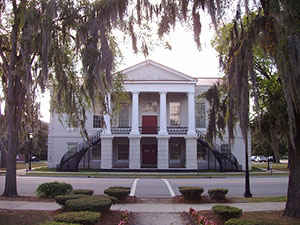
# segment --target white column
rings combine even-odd
[[[166,104],[167,106],[166,97],[166,92],[160,92],[160,126],[159,135],[168,135],[167,128],[167,117]]]
[[[113,147],[112,143],[113,137],[111,136],[103,136],[101,139],[101,168],[104,169],[111,169],[112,167],[113,154],[112,153]]]
[[[168,169],[169,167],[169,137],[167,136],[158,136],[157,139],[158,143],[158,147],[157,162],[158,169]]]
[[[132,110],[131,127],[131,135],[139,135],[139,92],[132,92]]]
[[[135,136],[130,137],[129,135],[129,168],[132,169],[140,169],[141,167],[141,161],[140,154],[141,156],[140,149],[140,139],[142,138]]]
[[[105,104],[107,108],[106,111],[108,112],[104,114],[104,118],[105,126],[104,135],[110,136],[111,134],[111,121],[110,117],[111,109],[111,96],[109,92],[105,97]]]
[[[186,137],[186,168],[189,169],[197,169],[198,165],[197,164],[197,142],[196,137]]]
[[[195,103],[194,92],[188,92],[188,133],[186,133],[190,136],[194,136],[196,135],[195,128]]]

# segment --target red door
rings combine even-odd
[[[157,116],[143,116],[142,119],[142,134],[157,134]]]
[[[151,165],[156,166],[157,162],[157,145],[155,144],[143,144],[142,147],[142,155],[143,153],[142,159],[143,157],[142,163],[147,165],[149,166]]]

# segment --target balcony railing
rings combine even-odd
[[[182,127],[172,126],[168,126],[167,128],[169,136],[170,135],[186,135],[188,130],[188,127]]]
[[[112,134],[130,134],[131,131],[131,127],[112,127],[111,130]]]
[[[139,127],[139,130],[141,134],[157,134],[159,130],[159,127],[155,126],[141,126],[143,127]]]

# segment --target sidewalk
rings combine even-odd
[[[131,203],[129,204],[117,204],[112,206],[110,210],[126,210],[132,212],[140,212],[163,213],[180,212],[187,211],[191,208],[198,210],[210,210],[214,204],[161,204],[163,203],[157,204],[158,203],[152,204],[140,204]],[[47,210],[52,211],[62,208],[54,202],[40,202],[18,201],[4,201],[0,200],[0,209],[21,210]],[[244,211],[256,211],[279,210],[283,210],[285,206],[285,202],[265,202],[261,203],[226,203],[222,205],[228,205],[240,208]]]

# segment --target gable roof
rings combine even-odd
[[[147,60],[127,68],[119,72],[126,75],[125,79],[123,80],[128,81],[181,81],[196,82],[196,79],[190,76],[178,71],[166,66],[151,60]]]

